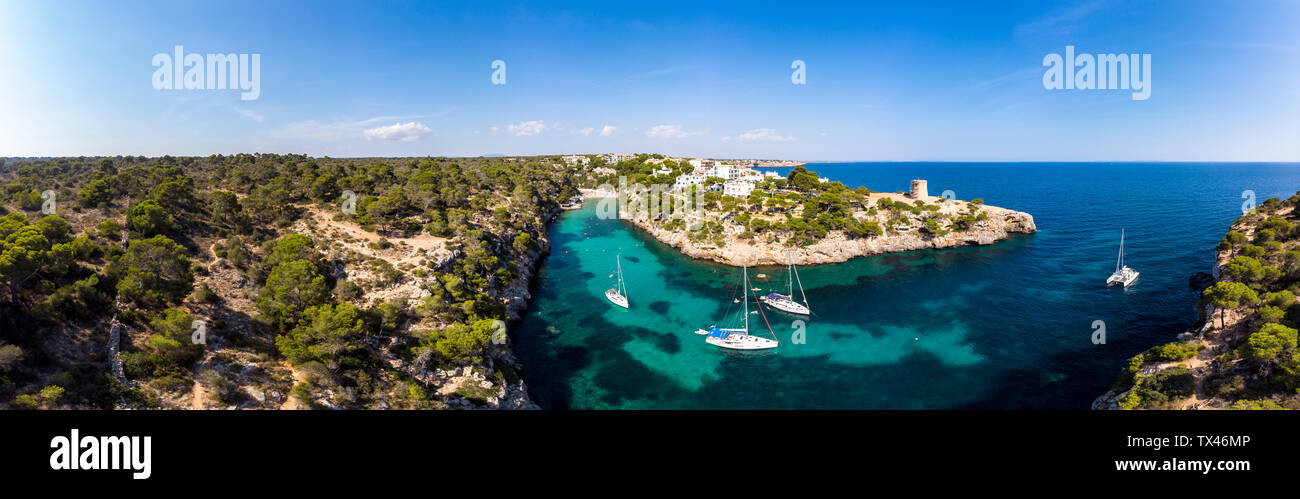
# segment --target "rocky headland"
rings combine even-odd
[[[736,222],[734,217],[719,217],[715,214],[707,214],[699,218],[715,217],[724,224],[720,245],[717,240],[693,240],[688,226],[684,228],[673,227],[647,216],[624,212],[621,217],[666,244],[693,258],[707,260],[733,266],[784,265],[788,263],[799,265],[813,265],[843,262],[856,257],[929,249],[938,249],[974,245],[990,245],[1018,234],[1029,234],[1037,231],[1032,215],[1004,208],[947,199],[941,197],[927,196],[919,199],[928,204],[938,204],[937,214],[954,217],[975,211],[988,215],[965,230],[953,230],[950,223],[939,234],[920,230],[923,216],[906,213],[897,224],[903,226],[897,230],[886,230],[878,235],[854,237],[844,230],[829,231],[824,237],[804,246],[789,246],[782,238],[743,237],[747,229]],[[870,200],[873,204],[883,197],[902,203],[914,203],[917,199],[895,193],[873,193]],[[889,223],[884,215],[860,212],[853,215],[860,220],[879,219],[880,224]]]

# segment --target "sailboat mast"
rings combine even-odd
[[[743,287],[742,290],[742,294],[744,305],[744,312],[745,324],[744,329],[747,334],[748,332],[748,306],[749,285],[747,275],[747,266],[742,266],[743,279],[742,282]]]
[[[793,268],[792,259],[789,250],[787,250],[788,277],[789,285],[789,289],[788,293],[792,300],[793,297],[793,289],[794,283]]]
[[[807,305],[806,293],[802,287],[801,279],[799,277],[796,270],[794,273],[795,278],[798,282],[800,289],[801,293],[801,297],[806,307]]]
[[[799,280],[799,285],[801,292],[801,297],[805,305],[807,305],[806,294],[802,286],[801,279],[798,278],[797,271],[793,271],[793,259],[788,249],[787,256],[790,273],[791,288],[789,294],[790,299],[793,300],[793,287],[796,280]]]
[[[618,277],[619,291],[622,296],[626,296],[626,289],[621,268],[621,255],[616,255],[617,267],[618,273]]]
[[[1123,256],[1124,231],[1122,227],[1121,236],[1121,243],[1118,254],[1117,261],[1116,272],[1119,272],[1122,266]]]

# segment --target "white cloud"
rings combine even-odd
[[[697,132],[686,132],[681,125],[656,125],[646,132],[646,135],[650,137],[656,137],[670,139],[676,139],[702,135],[706,132],[701,131]]]
[[[588,127],[584,128],[574,131],[573,133],[585,136],[591,135],[595,130],[594,128]]]
[[[251,110],[245,109],[236,108],[235,111],[244,116],[255,121],[256,122],[261,123],[265,121],[265,117]]]
[[[522,122],[518,124],[512,124],[507,126],[507,130],[517,136],[529,136],[541,133],[546,127],[543,120],[535,120],[533,121]]]
[[[357,121],[339,121],[325,122],[309,120],[290,123],[272,131],[271,136],[277,139],[335,142],[357,139],[363,137],[369,140],[378,139],[382,140],[413,141],[433,132],[428,127],[421,123],[412,122],[368,129],[364,126],[386,118],[378,117]],[[240,109],[235,109],[251,119],[258,120],[262,116],[255,113],[249,114]]]
[[[602,128],[599,135],[603,137],[609,137],[621,131],[616,127],[607,125]]]
[[[413,122],[409,122],[404,124],[396,124],[368,129],[364,130],[363,134],[367,140],[382,140],[406,142],[412,142],[432,133],[430,128],[421,123]]]
[[[782,142],[795,140],[792,136],[783,136],[779,134],[773,129],[767,128],[755,129],[742,133],[737,136],[737,140],[744,142],[756,141],[777,142]]]

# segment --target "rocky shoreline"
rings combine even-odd
[[[834,231],[816,243],[803,247],[788,248],[783,244],[739,239],[737,229],[729,232],[723,245],[691,241],[686,231],[665,229],[656,225],[646,217],[621,216],[626,220],[666,244],[695,259],[708,260],[732,266],[784,265],[792,261],[797,265],[812,265],[838,263],[857,257],[930,249],[937,249],[976,245],[990,245],[1018,234],[1029,234],[1037,231],[1032,214],[991,206],[980,206],[989,218],[979,222],[970,230],[937,236],[926,235],[916,230],[855,239],[850,238],[841,231]]]

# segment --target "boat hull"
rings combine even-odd
[[[611,288],[606,291],[605,295],[608,301],[623,308],[629,308],[629,304],[626,296],[619,294],[617,290]]]
[[[1120,272],[1118,272],[1109,277],[1106,282],[1108,286],[1118,284],[1123,287],[1127,287],[1134,283],[1139,277],[1140,273],[1126,267]]]
[[[727,349],[736,350],[763,350],[775,348],[779,346],[779,342],[771,339],[763,338],[746,334],[731,334],[727,338],[711,337],[706,338],[706,342],[712,345]]]
[[[766,305],[774,309],[793,314],[802,315],[810,315],[810,310],[806,305],[787,299],[772,299],[762,295],[759,300]]]

